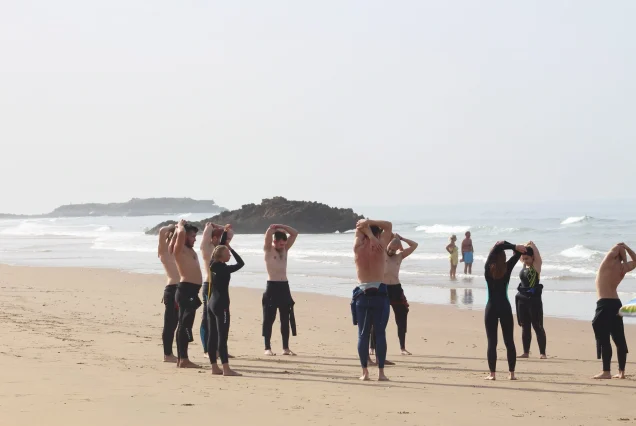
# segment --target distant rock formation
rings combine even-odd
[[[301,233],[327,233],[344,232],[355,228],[356,222],[364,217],[355,213],[352,209],[334,208],[318,202],[296,201],[291,201],[281,197],[275,197],[271,199],[263,199],[261,204],[244,204],[239,210],[225,211],[217,215],[199,222],[189,222],[197,226],[202,231],[207,221],[223,225],[227,223],[231,223],[236,233],[249,234],[257,234],[264,233],[271,224],[285,224],[293,227]],[[155,235],[162,226],[175,223],[175,221],[167,221],[159,224],[145,233]]]
[[[98,203],[64,205],[57,208],[49,214],[44,215],[44,217],[73,217],[96,216],[136,216],[161,215],[191,213],[213,213],[226,210],[217,205],[213,200],[196,200],[189,198],[154,198],[144,199],[134,198],[127,202],[120,203],[96,204]]]

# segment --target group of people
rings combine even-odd
[[[162,227],[159,232],[158,256],[164,267],[168,281],[164,291],[163,302],[165,306],[163,335],[164,362],[175,362],[179,368],[201,368],[188,358],[188,344],[194,341],[193,330],[197,309],[203,305],[203,318],[199,329],[204,352],[209,356],[213,375],[240,376],[229,365],[228,341],[230,325],[230,307],[229,286],[232,274],[245,266],[241,256],[231,247],[233,232],[231,225],[206,224],[203,234],[200,249],[206,269],[206,279],[204,283],[198,255],[194,249],[198,228],[181,220],[178,224]],[[298,235],[294,228],[284,225],[271,225],[265,234],[264,255],[268,278],[262,301],[263,317],[262,330],[266,355],[275,356],[271,349],[272,328],[278,311],[280,315],[283,355],[295,355],[289,348],[290,327],[294,336],[296,332],[293,302],[287,277],[287,252],[293,245]],[[173,353],[173,343],[176,331],[177,357]],[[232,256],[236,264],[228,265]],[[198,296],[202,289],[203,301]],[[221,369],[217,364],[221,359]]]
[[[192,330],[197,309],[204,303],[203,318],[200,329],[201,340],[212,366],[212,374],[231,376],[241,375],[229,367],[228,339],[230,323],[229,285],[232,274],[244,266],[243,260],[231,246],[233,231],[231,225],[206,224],[200,248],[207,274],[205,283],[194,246],[198,229],[182,220],[178,224],[164,227],[159,231],[158,255],[165,269],[168,281],[163,298],[165,306],[163,341],[165,362],[176,362],[179,368],[201,368],[188,359],[188,344],[194,341]],[[378,381],[388,380],[384,371],[387,349],[386,328],[393,308],[402,356],[411,354],[406,348],[407,319],[409,308],[399,276],[402,261],[416,250],[418,244],[393,232],[391,221],[363,219],[356,226],[353,249],[358,282],[352,292],[351,309],[353,324],[358,326],[357,348],[362,369],[361,380],[370,380],[368,365],[378,365]],[[541,359],[546,359],[546,335],[543,325],[542,285],[540,281],[542,258],[533,241],[521,246],[500,240],[491,250],[485,264],[485,276],[488,297],[484,317],[487,341],[488,380],[496,380],[498,329],[500,323],[507,352],[509,379],[515,380],[516,358],[528,358],[534,328]],[[616,378],[624,378],[627,348],[617,288],[626,274],[636,268],[636,253],[620,242],[610,250],[600,265],[596,281],[598,300],[593,325],[597,346],[597,357],[603,360],[603,372],[593,377],[599,379],[611,379],[610,366],[612,352],[610,337],[614,340],[617,349],[619,372]],[[272,328],[278,311],[280,315],[283,355],[295,355],[289,348],[290,330],[296,336],[294,303],[287,278],[287,253],[297,239],[298,231],[287,225],[272,225],[266,230],[263,250],[268,279],[262,301],[263,316],[262,333],[266,355],[273,356],[271,345]],[[518,356],[515,347],[513,313],[507,294],[512,272],[519,260],[523,263],[515,301],[518,323],[522,329],[523,354]],[[462,244],[462,258],[466,273],[471,273],[474,253],[470,231]],[[458,258],[457,238],[452,238],[447,250],[451,256],[451,276],[454,254]],[[177,356],[173,356],[172,347],[176,332]],[[370,354],[376,354],[376,362],[369,359]],[[233,255],[236,264],[227,265]],[[203,303],[198,296],[203,287]],[[513,251],[507,260],[505,250]],[[216,363],[220,357],[221,369]]]
[[[459,260],[459,250],[456,244],[457,238],[454,234],[449,238],[449,243],[446,247],[446,251],[449,253],[450,267],[450,276],[452,279],[456,278],[456,271],[459,262],[464,263],[464,274],[472,275],[472,266],[474,258],[474,249],[470,231],[465,232],[465,238],[462,242],[461,249],[462,256]]]

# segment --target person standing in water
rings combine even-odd
[[[490,252],[485,265],[485,277],[487,284],[488,298],[485,310],[485,326],[488,343],[487,356],[490,373],[485,379],[490,380],[496,380],[496,372],[498,329],[498,321],[501,325],[502,332],[507,351],[507,355],[509,370],[509,380],[515,380],[516,352],[514,340],[514,326],[512,310],[508,297],[508,289],[511,273],[520,258],[526,251],[526,247],[522,245],[516,245],[503,241],[496,244]],[[507,261],[504,250],[514,250],[513,256]]]
[[[593,377],[597,379],[612,379],[611,370],[612,349],[610,341],[610,335],[616,346],[618,362],[618,374],[613,378],[625,379],[626,360],[628,351],[624,330],[623,320],[619,313],[622,304],[617,292],[617,288],[627,273],[636,268],[636,253],[623,243],[619,243],[610,250],[600,265],[596,280],[596,287],[598,299],[594,318],[592,323],[595,335],[597,347],[597,358],[602,359],[603,367],[603,372]],[[630,256],[631,260],[627,261],[626,253]]]
[[[202,320],[200,328],[200,335],[205,354],[207,357],[208,329],[208,324],[207,309],[205,308],[210,297],[210,290],[209,285],[211,277],[210,266],[211,268],[213,250],[220,242],[221,237],[224,231],[224,227],[219,225],[208,222],[205,226],[200,247],[201,254],[206,270],[206,279],[203,284],[202,289],[203,304],[204,308],[202,314]],[[221,244],[229,243],[232,239],[233,233],[230,229],[227,234],[227,242]]]
[[[178,356],[177,367],[182,368],[201,368],[188,359],[188,344],[194,340],[192,332],[196,311],[202,304],[198,295],[202,285],[202,275],[197,253],[193,248],[198,230],[195,226],[188,224],[182,218],[178,224],[176,236],[171,243],[170,252],[174,254],[177,267],[180,277],[180,281],[177,287],[175,298],[179,308],[178,317],[177,336],[176,334]]]
[[[546,359],[546,334],[543,325],[543,315],[542,292],[543,286],[540,282],[540,278],[542,261],[539,251],[533,242],[529,242],[526,247],[526,253],[522,255],[521,259],[523,267],[520,273],[520,283],[518,287],[518,292],[515,298],[518,324],[522,327],[522,340],[524,353],[518,358],[528,358],[532,337],[532,333],[531,329],[534,328],[540,352],[540,359]]]
[[[457,239],[456,235],[452,235],[450,238],[450,243],[446,247],[447,252],[449,253],[450,265],[450,276],[452,279],[456,278],[456,271],[459,257],[458,252],[458,248],[455,243]]]
[[[208,312],[209,325],[208,348],[209,357],[212,367],[212,375],[241,376],[230,368],[227,342],[229,334],[230,322],[230,307],[229,286],[231,274],[241,269],[245,265],[240,256],[228,245],[221,244],[215,247],[210,268],[212,274],[210,283],[211,295],[209,302],[205,308]],[[221,242],[225,243],[228,239],[228,234],[231,230],[230,225],[227,225],[222,235]],[[227,265],[232,255],[236,259],[236,265]],[[217,357],[221,358],[222,370],[217,367]]]
[[[280,313],[281,333],[282,337],[283,355],[296,355],[289,348],[290,325],[293,336],[296,336],[296,326],[294,312],[294,302],[292,298],[286,272],[287,266],[288,252],[296,241],[299,232],[290,226],[273,224],[266,231],[264,244],[265,262],[268,275],[267,286],[262,298],[263,318],[262,336],[264,337],[265,349],[265,355],[272,356],[276,355],[271,351],[271,338],[273,323],[275,322],[277,309]]]
[[[464,274],[472,274],[472,267],[474,255],[474,250],[472,242],[470,230],[465,233],[465,238],[462,242],[461,249],[462,253],[462,257],[461,262],[464,263]]]
[[[387,286],[383,283],[386,265],[387,247],[392,238],[392,222],[363,219],[357,223],[353,249],[357,274],[358,284],[353,291],[351,305],[354,325],[358,325],[358,342],[357,346],[362,370],[361,380],[369,380],[368,366],[369,348],[369,341],[372,324],[375,332],[377,358],[379,371],[377,380],[384,381],[388,380],[384,372],[387,348],[386,337],[386,328],[390,312],[390,307]]]
[[[176,225],[169,225],[161,228],[159,231],[158,256],[164,268],[167,279],[167,284],[164,290],[162,302],[165,304],[164,323],[162,337],[164,353],[164,362],[176,363],[178,358],[174,356],[172,348],[178,321],[178,307],[175,300],[175,295],[180,278],[179,272],[176,265],[174,256],[169,252],[170,243],[174,235]]]

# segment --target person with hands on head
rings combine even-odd
[[[520,279],[520,283],[518,287],[518,292],[515,298],[517,317],[518,322],[522,329],[522,340],[524,353],[518,358],[528,358],[532,337],[532,329],[534,328],[540,352],[540,359],[546,359],[546,334],[543,325],[543,315],[542,292],[543,286],[540,282],[540,278],[542,263],[542,259],[538,249],[532,241],[526,245],[526,252],[522,255],[521,259],[523,267],[519,275]]]
[[[178,308],[175,300],[175,296],[180,277],[176,264],[174,256],[169,250],[170,244],[175,235],[176,224],[165,226],[159,230],[158,256],[164,268],[167,279],[167,284],[164,290],[162,301],[165,305],[164,318],[164,325],[162,335],[164,354],[164,362],[176,363],[178,359],[174,355],[172,350],[175,332],[177,328],[178,320]]]
[[[522,245],[515,245],[505,241],[500,241],[495,244],[488,257],[485,266],[485,277],[487,284],[488,298],[484,314],[486,332],[488,344],[487,355],[490,373],[485,379],[490,380],[496,380],[498,326],[500,322],[507,353],[510,380],[515,380],[516,352],[514,340],[514,326],[512,310],[508,297],[508,288],[512,271],[522,255],[526,252],[526,247]],[[506,261],[505,250],[512,250],[514,254]]]

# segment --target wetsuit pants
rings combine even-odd
[[[222,364],[228,363],[228,342],[230,323],[230,313],[229,306],[225,307],[221,306],[214,306],[211,300],[206,307],[208,322],[208,338],[207,349],[211,364],[217,364],[217,350]]]
[[[204,282],[202,288],[202,298],[203,302],[202,319],[200,329],[200,335],[203,348],[205,353],[207,353],[208,341],[208,312],[207,308],[209,285],[207,282]]]
[[[401,284],[395,285],[387,285],[387,290],[391,306],[393,310],[396,324],[397,326],[397,331],[401,350],[405,350],[405,338],[407,330],[407,317],[409,310],[409,306],[404,294]],[[370,339],[370,347],[375,350],[376,346],[374,328],[372,327]]]
[[[296,336],[296,326],[293,308],[294,302],[291,296],[289,284],[285,281],[268,281],[266,289],[262,299],[263,315],[262,335],[264,338],[265,350],[271,350],[271,342],[272,328],[276,318],[277,310],[280,312],[280,318],[282,342],[284,351],[289,349],[290,325],[291,327],[292,335]]]
[[[541,356],[546,354],[546,334],[543,325],[543,306],[541,296],[535,296],[529,297],[522,294],[517,294],[515,298],[518,322],[522,329],[522,340],[524,353],[529,353],[532,339],[532,329],[534,329]]]
[[[164,319],[164,323],[162,337],[164,351],[164,355],[168,356],[173,354],[172,348],[176,329],[178,322],[178,306],[175,300],[175,295],[177,288],[176,283],[165,287],[163,295],[163,302],[165,306]]]
[[[386,333],[386,328],[390,314],[390,305],[385,285],[381,285],[379,290],[356,293],[352,301],[354,314],[354,323],[358,325],[358,352],[362,368],[367,368],[368,364],[368,351],[372,325],[373,325],[376,342],[376,354],[379,368],[384,368],[387,350]]]
[[[175,296],[176,301],[179,307],[177,333],[176,337],[177,343],[178,359],[188,359],[188,343],[194,341],[192,331],[194,323],[196,311],[202,304],[198,295],[201,285],[183,282],[178,284],[177,290]]]
[[[595,335],[597,346],[597,359],[602,357],[603,365],[603,371],[611,371],[611,366],[612,350],[610,340],[610,335],[616,346],[619,368],[620,371],[624,371],[625,367],[628,350],[624,330],[623,319],[618,313],[622,305],[620,299],[599,299],[597,302],[597,308],[595,312],[595,316],[592,323]]]
[[[508,300],[491,300],[488,301],[485,310],[485,325],[488,344],[487,355],[489,368],[491,372],[496,372],[498,335],[498,324],[500,322],[505,345],[507,349],[507,355],[509,371],[514,373],[516,364],[516,350],[514,340],[514,324],[511,306]]]

